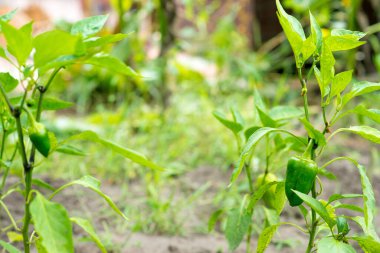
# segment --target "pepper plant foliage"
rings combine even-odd
[[[10,241],[23,241],[23,252],[29,253],[34,247],[39,252],[53,252],[70,253],[74,252],[74,247],[72,235],[73,222],[84,229],[98,246],[103,253],[107,251],[97,235],[90,222],[79,217],[70,217],[64,206],[53,201],[54,197],[63,190],[73,185],[83,186],[93,191],[105,200],[112,209],[124,219],[126,218],[109,197],[102,192],[99,181],[91,176],[87,176],[69,183],[57,189],[39,179],[33,178],[33,171],[35,167],[58,152],[70,155],[84,155],[80,150],[72,146],[73,141],[80,140],[96,142],[143,166],[158,170],[163,168],[153,163],[139,153],[102,138],[94,132],[86,131],[62,140],[58,140],[53,133],[46,128],[42,120],[44,112],[50,110],[58,110],[70,107],[72,103],[48,96],[49,89],[54,83],[54,77],[62,70],[73,64],[90,64],[106,68],[116,73],[135,78],[139,75],[117,58],[108,54],[104,50],[105,46],[126,38],[124,34],[107,35],[100,37],[96,36],[107,20],[107,16],[98,16],[90,17],[73,24],[70,32],[58,30],[51,30],[32,37],[32,22],[18,28],[12,26],[7,22],[13,17],[14,11],[0,17],[0,30],[6,42],[6,48],[0,47],[0,56],[12,66],[11,72],[0,72],[0,107],[1,133],[0,158],[2,173],[0,189],[0,205],[10,219],[10,226],[2,229],[2,233],[7,233]],[[24,203],[19,203],[24,209],[24,216],[22,220],[16,220],[10,212],[6,205],[7,199],[20,192],[24,198]],[[9,170],[16,160],[22,161],[23,173],[19,183],[10,186],[6,183]],[[14,253],[22,251],[4,240],[0,240],[0,244],[6,251]],[[42,187],[51,192],[45,194],[37,190],[36,186]]]
[[[357,114],[379,122],[380,115],[378,110],[365,108],[362,104],[348,110],[346,106],[356,97],[380,90],[380,83],[352,80],[353,69],[336,74],[334,52],[353,49],[365,43],[359,40],[366,35],[360,32],[333,28],[327,36],[322,36],[321,29],[310,12],[310,36],[306,35],[302,26],[298,20],[285,12],[279,1],[277,0],[277,14],[281,25],[294,53],[298,77],[301,85],[300,92],[304,105],[302,109],[290,106],[278,106],[268,109],[256,89],[254,93],[255,109],[258,121],[253,125],[247,125],[236,110],[232,110],[233,120],[228,119],[220,113],[213,114],[221,123],[232,131],[237,139],[240,155],[238,163],[232,174],[230,185],[234,184],[244,170],[250,193],[244,197],[241,206],[228,212],[225,233],[231,250],[237,248],[246,235],[247,241],[247,252],[250,252],[250,240],[253,228],[252,223],[254,211],[260,209],[259,200],[263,199],[264,210],[267,215],[258,242],[256,252],[264,252],[279,226],[292,225],[309,237],[305,252],[345,252],[349,253],[356,252],[352,244],[356,242],[365,252],[373,253],[380,252],[380,240],[375,230],[374,221],[376,204],[373,190],[365,168],[351,157],[337,157],[321,165],[326,146],[341,133],[352,133],[380,145],[380,131],[367,125],[354,126],[334,129],[339,120],[351,114]],[[358,169],[362,188],[362,194],[345,193],[332,195],[327,199],[320,198],[323,189],[320,177],[335,177],[328,170],[329,166],[339,160],[348,160]],[[287,222],[280,222],[281,215],[287,199],[290,206],[298,208],[305,221],[304,227]],[[309,81],[314,75],[319,86],[320,94],[319,113],[309,113],[308,93]],[[308,135],[300,137],[283,127],[297,117]],[[258,157],[264,153],[265,158],[264,169],[256,178],[251,163],[253,155]],[[280,161],[288,159],[284,181],[278,180],[284,173],[275,174]],[[364,232],[360,235],[350,235],[350,225],[354,221]],[[362,198],[363,206],[345,204],[341,202],[349,198]],[[357,212],[358,216],[344,216],[341,212],[344,208]],[[265,140],[266,149],[255,152],[255,148],[261,140]],[[212,218],[212,224],[215,224],[216,214]],[[259,219],[255,216],[255,223]]]

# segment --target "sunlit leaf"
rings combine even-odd
[[[18,83],[18,80],[13,77],[12,75],[7,72],[0,72],[0,83],[3,87],[6,92],[9,92],[13,90],[17,87]]]
[[[230,250],[233,250],[237,248],[240,244],[244,237],[244,236],[248,230],[249,226],[251,222],[251,215],[247,212],[238,208],[235,208],[230,211],[227,218],[227,222],[225,231],[225,235],[227,239],[229,246]]]
[[[275,233],[279,225],[274,225],[272,226],[266,227],[260,234],[257,245],[256,253],[264,253],[266,249],[269,245],[271,240]]]
[[[95,192],[104,199],[113,210],[122,217],[127,220],[127,218],[123,212],[119,209],[109,196],[108,196],[100,189],[101,183],[100,185],[100,181],[93,177],[89,176],[84,176],[84,177],[66,184],[61,187],[54,192],[50,197],[51,199],[61,191],[66,188],[73,185],[80,185],[88,188]]]
[[[240,132],[243,128],[243,127],[240,123],[229,120],[222,114],[216,111],[214,111],[213,114],[214,117],[221,123],[226,127],[232,131],[232,132],[236,134]]]
[[[69,219],[75,223],[79,226],[86,232],[90,235],[91,238],[96,244],[101,251],[102,253],[106,253],[107,251],[104,246],[99,237],[95,231],[92,225],[88,220],[77,217],[73,217]]]
[[[309,13],[310,17],[311,31],[311,35],[313,39],[314,45],[315,45],[317,50],[320,54],[321,51],[322,43],[322,33],[321,29],[319,25],[314,17],[310,11]]]
[[[73,136],[72,136],[61,143],[59,144],[61,145],[71,141],[78,140],[83,140],[95,142],[101,144],[115,152],[133,161],[134,162],[152,169],[161,171],[165,169],[164,168],[154,163],[149,160],[143,155],[133,150],[120,146],[120,145],[100,137],[94,132],[90,131],[85,131],[81,133]]]
[[[42,244],[45,249],[50,252],[74,253],[74,249],[72,237],[72,230],[71,223],[66,210],[62,205],[50,201],[37,192],[35,197],[30,205],[30,212],[32,216],[35,230],[42,239]]]
[[[332,237],[324,237],[318,242],[317,247],[318,248],[317,253],[356,253],[355,249],[350,245],[343,242],[344,241],[339,241]]]
[[[85,61],[85,63],[104,68],[112,72],[113,72],[128,76],[137,76],[137,74],[133,69],[126,65],[119,59],[113,56],[109,55],[98,55],[100,56],[96,56],[92,57]]]
[[[94,16],[83,19],[73,24],[71,30],[71,34],[76,35],[80,34],[86,37],[90,35],[92,35],[98,32],[102,29],[108,18],[108,15],[100,15],[98,16]]]
[[[4,241],[0,240],[0,244],[6,252],[13,253],[20,253],[22,252],[15,247],[9,243],[8,243]]]
[[[59,30],[51,30],[53,31],[48,31],[39,35],[34,39],[33,44],[36,51],[34,57],[35,66],[40,67],[51,62],[51,61],[63,56],[72,55],[76,55],[83,52],[78,52],[78,44],[82,43],[78,36],[74,36],[66,32]]]
[[[333,79],[332,84],[330,96],[330,98],[332,98],[343,91],[345,91],[344,90],[350,82],[352,78],[353,70],[350,70],[346,71],[336,74]]]
[[[240,174],[244,166],[245,162],[245,161],[250,153],[259,141],[265,136],[271,133],[277,132],[278,133],[285,133],[289,134],[296,140],[301,144],[302,144],[306,145],[305,140],[296,136],[285,130],[281,129],[271,128],[267,127],[263,127],[254,132],[249,138],[245,146],[244,147],[239,159],[238,164],[232,173],[230,184],[234,183]]]
[[[29,23],[18,29],[5,22],[0,21],[2,27],[2,31],[5,37],[7,44],[7,48],[10,53],[15,57],[20,65],[24,65],[30,54],[33,48],[32,43],[32,23]]]
[[[295,190],[293,190],[304,202],[319,214],[322,218],[328,225],[331,229],[335,224],[336,222],[334,218],[331,217],[328,211],[324,205],[319,201],[308,195],[302,193]]]

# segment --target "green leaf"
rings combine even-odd
[[[133,150],[120,146],[120,145],[102,138],[98,136],[95,132],[89,131],[85,131],[81,133],[73,136],[72,136],[64,141],[65,142],[60,143],[60,145],[64,144],[70,141],[77,140],[85,140],[95,142],[101,144],[119,154],[129,159],[134,162],[147,167],[155,170],[162,171],[164,170],[164,168],[154,163],[149,160],[143,155]]]
[[[279,224],[278,224],[271,226],[267,227],[261,232],[259,237],[257,246],[256,253],[264,253],[264,252],[269,245],[271,240],[274,235],[274,234],[279,226]]]
[[[258,107],[256,107],[260,120],[265,127],[270,127],[275,128],[277,125],[276,121],[274,121],[271,117]]]
[[[243,126],[245,125],[245,122],[242,116],[239,111],[238,111],[236,107],[232,106],[231,105],[230,110],[234,120],[234,122],[236,122]]]
[[[0,83],[3,87],[6,92],[9,92],[13,90],[17,87],[18,83],[18,80],[13,77],[10,73],[6,72],[0,72]]]
[[[125,219],[128,220],[128,218],[124,215],[110,198],[105,194],[101,191],[100,186],[101,186],[100,181],[93,177],[89,176],[84,176],[84,177],[66,184],[61,187],[54,192],[50,197],[50,199],[51,199],[61,191],[66,188],[73,185],[80,185],[90,189],[95,192],[105,200],[108,204],[114,211]]]
[[[245,161],[250,153],[258,142],[265,136],[271,133],[275,132],[286,133],[291,135],[294,139],[303,144],[306,145],[306,142],[302,139],[285,130],[281,129],[271,128],[267,127],[263,127],[254,132],[249,138],[246,144],[243,149],[238,162],[238,166],[236,167],[232,173],[232,174],[229,186],[231,186],[236,180],[240,174],[244,166],[245,162]]]
[[[316,47],[313,40],[312,36],[310,36],[305,40],[303,41],[301,53],[302,64],[307,61],[310,57],[311,56],[312,56],[316,49]]]
[[[271,108],[268,114],[273,120],[278,121],[283,121],[295,118],[298,118],[302,116],[304,112],[303,111],[301,108],[292,106],[276,106],[272,108]]]
[[[99,249],[100,249],[102,253],[107,253],[107,251],[100,239],[98,235],[96,233],[92,225],[88,220],[77,217],[74,217],[70,218],[71,222],[75,223],[83,229],[83,230],[89,234],[92,239],[97,245]]]
[[[63,206],[57,203],[51,202],[37,192],[35,197],[32,201],[30,205],[30,212],[32,216],[35,230],[42,239],[42,244],[48,253],[49,252],[74,253],[74,249],[72,237],[72,229],[70,220],[68,216],[67,212]]]
[[[351,237],[351,239],[355,240],[363,250],[364,252],[365,253],[376,253],[380,252],[380,242],[376,240],[369,236],[362,236],[358,237]]]
[[[253,91],[254,106],[257,108],[259,108],[263,111],[266,111],[266,106],[258,90],[254,86]]]
[[[229,120],[222,114],[216,111],[214,111],[213,114],[214,117],[221,123],[226,127],[231,130],[234,134],[238,134],[243,128],[243,127],[240,123]]]
[[[320,202],[312,197],[302,193],[295,190],[293,190],[306,204],[319,214],[326,223],[332,229],[336,222],[334,218],[330,217],[329,213],[325,206]]]
[[[356,166],[358,167],[361,179],[361,182],[363,193],[364,218],[365,224],[369,233],[369,235],[373,237],[377,240],[379,240],[379,238],[376,232],[374,224],[374,219],[376,211],[376,203],[374,195],[373,188],[368,177],[367,177],[365,169],[365,168],[361,165]]]
[[[337,36],[330,36],[325,39],[326,43],[329,47],[331,51],[340,51],[349,50],[360,46],[366,43],[365,41],[358,41],[357,37],[354,35],[341,35]]]
[[[328,203],[334,202],[334,201],[342,199],[355,198],[360,198],[364,196],[361,194],[334,194],[330,196],[328,200]]]
[[[77,50],[82,42],[78,36],[74,36],[66,32],[59,30],[51,30],[53,31],[48,31],[41,34],[36,37],[33,42],[33,45],[36,51],[34,57],[35,66],[40,67],[47,64],[56,59],[63,56],[72,55],[79,55],[83,53]]]
[[[211,214],[210,218],[208,222],[208,232],[211,232],[214,228],[216,223],[220,217],[223,213],[224,211],[221,209],[219,209],[212,213],[212,216]]]
[[[86,48],[101,47],[108,45],[108,44],[117,42],[122,40],[129,36],[129,34],[125,34],[119,33],[118,34],[114,34],[106,35],[102,37],[95,37],[97,38],[92,37],[91,39],[85,41],[84,43],[86,47]]]
[[[303,118],[298,119],[302,122],[307,132],[309,137],[315,140],[319,147],[320,146],[325,146],[326,144],[326,140],[324,134],[323,134],[319,131],[314,128],[309,121],[308,121],[304,118]]]
[[[42,244],[43,239],[40,237],[36,240],[35,241],[35,245],[38,253],[48,253]]]
[[[278,185],[277,183],[275,193],[274,208],[279,216],[280,215],[284,207],[286,202],[285,187],[285,182],[278,182]]]
[[[60,110],[69,108],[73,106],[74,104],[74,103],[58,99],[59,98],[44,96],[44,98],[41,106],[43,111],[52,110],[50,111],[56,110]],[[37,109],[38,105],[38,103],[34,103],[30,108]]]
[[[321,93],[323,97],[327,95],[329,88],[329,86],[332,81],[334,77],[335,69],[334,71],[335,60],[330,48],[329,47],[326,43],[323,43],[322,46],[320,61],[320,79],[321,83],[320,86],[322,87],[321,92]]]
[[[375,83],[364,81],[360,81],[362,82],[358,82],[354,83],[352,88],[351,91],[346,94],[342,97],[342,106],[343,106],[349,101],[353,98],[357,96],[363,95],[369,93],[379,90],[380,90],[380,83]]]
[[[110,71],[124,75],[129,76],[135,77],[138,76],[137,74],[133,69],[126,65],[119,59],[113,56],[109,55],[100,55],[92,57],[85,61],[85,63],[100,67],[105,68]]]
[[[282,6],[281,5],[279,0],[276,0],[277,10],[277,15],[279,19],[281,25],[290,44],[294,53],[296,60],[297,67],[301,67],[303,64],[303,62],[302,57],[300,60],[300,56],[303,45],[303,41],[306,39],[302,26],[298,20],[292,16],[286,13]]]
[[[259,129],[263,127],[255,126],[253,126],[248,128],[244,131],[244,135],[246,139],[247,141],[251,135]]]
[[[38,71],[39,75],[43,75],[44,74],[48,71],[52,69],[55,69],[69,66],[80,61],[82,57],[83,56],[77,55],[63,55],[65,56],[61,56],[49,62],[38,68]]]
[[[33,48],[32,43],[32,23],[29,23],[18,29],[2,21],[0,21],[1,26],[7,43],[7,48],[10,53],[15,57],[20,65],[24,65],[30,54]]]
[[[333,207],[336,209],[347,209],[353,211],[364,213],[364,210],[360,207],[355,205],[345,204],[338,203],[338,204]]]
[[[16,13],[17,9],[15,9],[11,11],[2,15],[0,15],[0,20],[6,22],[10,21]]]
[[[70,145],[61,145],[54,150],[56,151],[65,154],[79,156],[86,156],[86,153],[79,149]]]
[[[334,29],[331,31],[331,35],[334,36],[339,36],[350,35],[355,36],[357,40],[361,39],[362,38],[367,34],[359,31],[354,31],[342,29]]]
[[[245,235],[248,229],[251,222],[251,215],[247,212],[243,210],[242,212],[239,208],[233,208],[229,213],[227,218],[227,222],[225,231],[225,235],[227,239],[229,246],[229,248],[231,251],[235,249],[239,246]]]
[[[252,214],[255,207],[257,203],[272,186],[278,184],[278,182],[276,181],[271,181],[273,182],[266,183],[262,185],[251,195],[246,209],[248,212],[248,213]]]
[[[332,98],[343,91],[351,81],[352,79],[353,70],[349,70],[337,74],[333,79],[332,84],[330,96],[330,98]]]
[[[351,132],[361,136],[362,137],[370,141],[375,143],[380,144],[380,131],[374,128],[367,126],[353,126],[349,128],[341,128],[335,131],[331,136],[336,134],[340,132]]]
[[[331,237],[324,237],[318,242],[317,247],[318,248],[317,253],[356,253],[355,249],[352,246],[341,241],[339,241]]]
[[[83,19],[73,24],[71,30],[71,34],[76,35],[80,34],[84,36],[85,37],[95,34],[101,30],[106,22],[108,18],[108,15],[100,15],[98,16],[94,16]]]
[[[0,240],[0,244],[6,252],[13,253],[21,253],[21,251],[16,248],[12,245],[11,244],[4,241]]]
[[[311,28],[311,36],[318,52],[319,53],[321,52],[322,42],[322,34],[321,29],[319,25],[314,17],[310,11],[309,10]]]
[[[376,109],[367,109],[362,105],[358,105],[357,107],[352,110],[348,111],[350,113],[354,113],[365,116],[378,123],[380,123],[380,110]]]
[[[55,191],[56,189],[56,188],[41,179],[35,178],[32,179],[32,184],[39,187],[47,189],[51,191]]]

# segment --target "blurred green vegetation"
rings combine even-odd
[[[294,74],[294,61],[289,44],[280,33],[268,41],[262,41],[260,32],[253,31],[257,43],[253,49],[247,37],[239,32],[235,21],[239,11],[239,0],[216,19],[212,16],[220,7],[220,1],[181,1],[181,13],[173,9],[172,1],[141,0],[127,6],[114,5],[114,11],[119,14],[118,31],[130,34],[125,40],[107,49],[115,56],[121,59],[140,73],[141,78],[131,79],[110,71],[86,65],[76,65],[61,73],[52,87],[57,93],[64,94],[61,98],[76,103],[72,108],[56,114],[50,114],[46,120],[47,127],[59,138],[80,130],[89,129],[99,132],[102,136],[147,155],[150,159],[168,169],[162,173],[152,172],[94,144],[82,143],[87,156],[67,158],[56,153],[49,161],[36,168],[39,173],[55,178],[74,179],[86,174],[91,174],[110,184],[120,185],[120,193],[124,198],[121,204],[131,216],[132,229],[136,231],[169,233],[173,234],[184,233],[182,211],[192,205],[207,189],[207,185],[198,191],[184,192],[179,201],[175,196],[178,189],[178,179],[189,172],[205,166],[229,174],[238,157],[236,144],[233,137],[211,114],[215,110],[228,115],[230,108],[238,108],[246,122],[253,122],[258,116],[254,114],[253,91],[258,90],[268,107],[282,104],[299,106],[302,102],[299,96]],[[344,1],[310,0],[306,1],[288,0],[283,4],[292,10],[297,17],[305,17],[310,8],[324,29],[339,28],[369,31],[367,46],[361,51],[339,55],[336,60],[344,68],[357,66],[356,78],[360,79],[363,75],[378,80],[376,71],[380,71],[379,23],[367,23],[365,27],[359,17],[365,11],[356,7],[363,3],[359,0]],[[227,192],[220,190],[210,204],[217,209],[226,209],[236,205],[239,191],[245,191],[248,186],[243,183]],[[139,183],[142,196],[136,203],[129,204],[127,198],[134,198],[127,192],[135,182]],[[377,104],[378,95],[367,96],[364,105]],[[362,118],[348,118],[347,125],[366,120]],[[264,155],[259,153],[256,158],[258,167],[262,166]],[[317,92],[317,85],[314,79],[310,99],[313,104],[313,92]],[[62,22],[56,25],[62,29],[69,29],[70,24]],[[175,21],[181,18],[186,19],[186,25],[178,25]],[[205,222],[198,230],[204,232],[208,230]],[[228,185],[228,176],[223,185]],[[208,27],[212,21],[213,30]],[[114,32],[110,28],[106,33]],[[279,164],[285,164],[280,158]],[[377,22],[380,18],[378,10]],[[264,208],[261,215],[265,216]]]

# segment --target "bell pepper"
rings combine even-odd
[[[48,133],[44,125],[38,122],[33,122],[31,127],[29,129],[29,137],[31,141],[35,147],[43,156],[47,157],[49,153],[50,149],[50,142],[49,138]]]
[[[286,174],[285,187],[285,192],[291,206],[297,206],[302,204],[303,200],[299,197],[292,191],[295,190],[307,194],[311,191],[317,174],[318,168],[317,164],[312,160],[304,158],[296,157],[291,157],[288,161]]]

